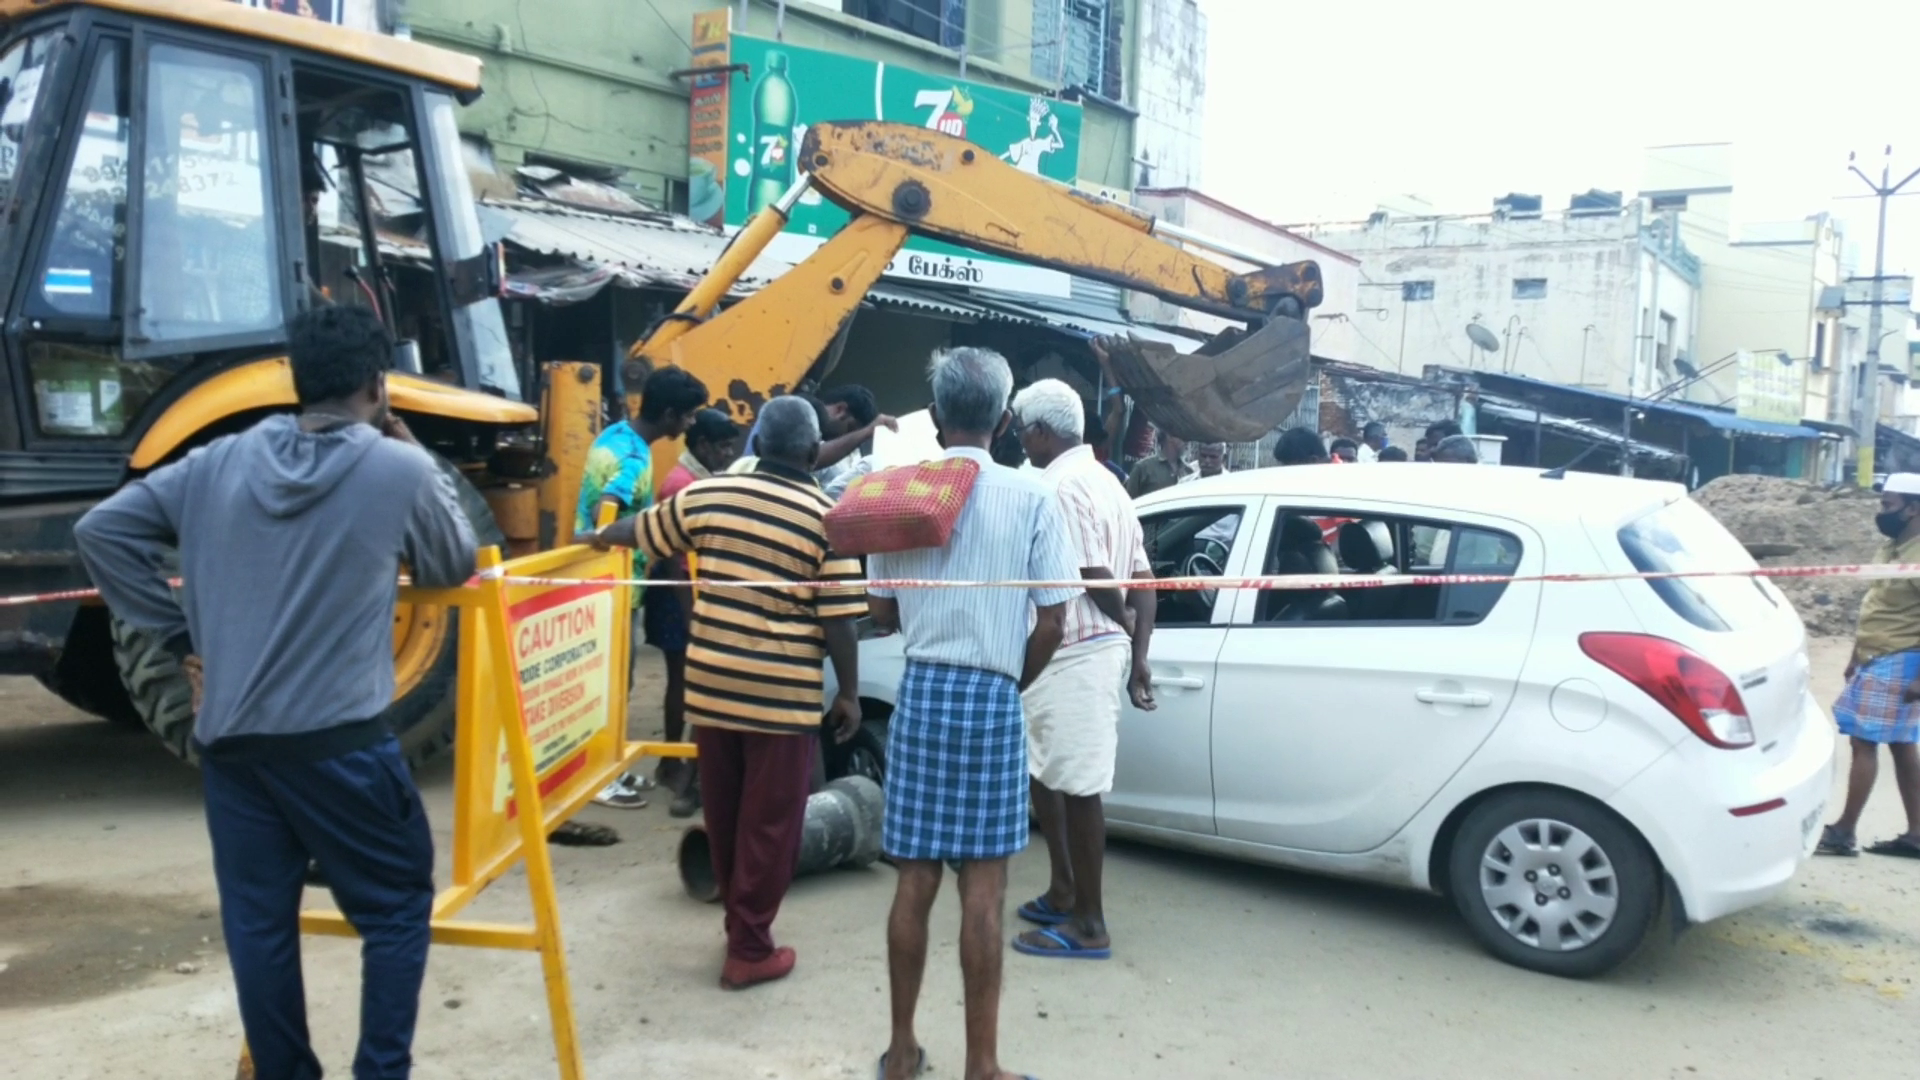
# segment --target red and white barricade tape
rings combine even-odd
[[[1719,578],[1829,578],[1849,580],[1920,578],[1920,563],[1852,564],[1811,567],[1757,567],[1748,569],[1657,572],[1584,573],[1524,575],[1274,575],[1227,577],[1186,577],[1114,580],[1110,585],[1170,591],[1206,591],[1230,589],[1338,590],[1378,587],[1673,580]],[[997,581],[900,579],[863,579],[839,581],[722,581],[706,578],[695,581],[671,581],[648,579],[582,579],[505,575],[496,572],[476,576],[475,581],[502,578],[509,586],[629,586],[639,588],[837,589],[1002,588],[1083,588],[1097,584],[1084,580],[1051,581],[1022,579]],[[92,600],[100,597],[97,589],[85,588],[0,597],[0,607]]]

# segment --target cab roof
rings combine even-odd
[[[1143,512],[1166,500],[1194,497],[1274,496],[1337,508],[1346,500],[1401,504],[1431,510],[1454,508],[1528,522],[1571,521],[1621,521],[1684,496],[1686,490],[1676,483],[1572,471],[1559,478],[1546,477],[1540,468],[1410,462],[1264,467],[1195,480],[1142,497],[1138,505]]]
[[[430,82],[468,98],[480,93],[482,63],[475,57],[407,40],[271,11],[250,8],[228,0],[0,0],[0,22],[7,23],[53,10],[89,8],[179,23],[254,39],[382,69]]]

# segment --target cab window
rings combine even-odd
[[[256,61],[167,44],[154,44],[148,55],[145,88],[146,112],[138,302],[129,341],[144,348],[187,341],[205,341],[277,332],[286,321],[280,294],[282,257],[272,211],[273,164],[267,151],[265,71]]]
[[[107,41],[98,48],[88,83],[86,110],[54,216],[47,254],[33,294],[36,314],[104,320],[116,315],[120,272],[125,253],[129,113],[124,88],[124,50],[118,42]]]
[[[60,34],[50,32],[16,40],[0,54],[0,200],[10,199],[22,152],[21,141],[40,104],[40,89],[42,78]]]

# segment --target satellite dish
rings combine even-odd
[[[1675,357],[1674,366],[1680,375],[1689,379],[1697,378],[1699,373],[1692,363],[1683,357]]]
[[[1475,346],[1489,353],[1497,351],[1501,348],[1499,339],[1486,327],[1477,323],[1469,323],[1466,327],[1467,336]]]

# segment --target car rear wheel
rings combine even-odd
[[[1639,949],[1658,912],[1661,871],[1643,840],[1619,818],[1596,803],[1568,792],[1520,791],[1494,797],[1468,814],[1461,824],[1451,848],[1449,881],[1452,898],[1474,935],[1491,954],[1518,966],[1563,977],[1591,977],[1616,967]]]
[[[455,692],[458,661],[458,619],[456,610],[401,603],[396,608],[393,633],[395,699],[381,715],[389,730],[395,733],[410,764],[417,766],[442,753],[452,742],[456,725]],[[142,720],[175,755],[192,764],[196,759],[192,742],[194,719],[190,686],[183,668],[156,636],[112,619],[115,661],[128,695]],[[437,459],[442,470],[452,477],[463,511],[473,526],[479,546],[500,545],[505,542],[483,496],[451,463]]]

